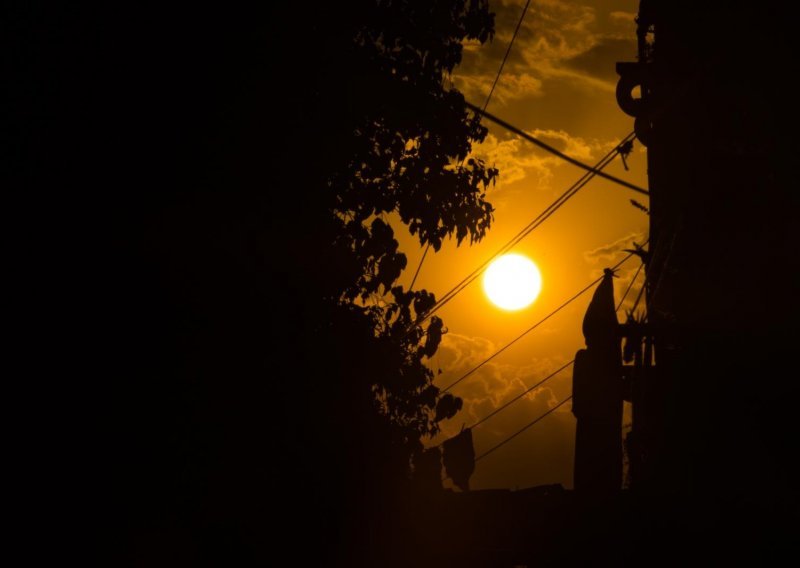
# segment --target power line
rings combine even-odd
[[[475,458],[474,463],[495,451],[540,421],[573,398],[572,394],[541,415],[510,436]],[[480,420],[474,424],[471,428],[473,428],[484,422],[493,416],[504,410],[523,396],[536,388],[563,370],[568,366],[574,363],[574,360],[566,364],[538,383]],[[667,256],[663,264],[655,286],[654,296],[660,285],[665,271],[671,257],[678,231],[674,231]],[[634,283],[645,263],[643,262],[638,268],[627,288],[616,310],[618,312],[631,289]],[[636,298],[633,309],[635,310],[639,303],[649,283],[649,276],[643,284]],[[544,145],[532,137],[529,137],[522,132],[514,132],[539,145]],[[615,266],[614,269],[618,267],[632,256],[636,252],[631,252],[628,256]],[[502,126],[506,126],[485,113],[482,113]],[[664,238],[660,238],[655,248],[660,249],[660,245]],[[485,364],[486,360],[470,372],[470,374],[479,367]],[[651,263],[657,251],[657,250],[651,255]],[[472,105],[468,105],[475,111],[479,110]],[[647,193],[646,191],[639,188],[631,188]],[[497,354],[490,356],[489,360],[495,356]],[[646,241],[642,246],[648,243]]]
[[[557,209],[561,207],[593,178],[595,174],[587,172],[514,237],[486,261],[441,298],[437,303],[428,313],[429,316],[450,300],[450,296],[454,296],[475,279],[484,268],[495,258],[513,247],[554,213]],[[603,169],[616,157],[622,146],[635,139],[635,133],[630,133],[621,141],[619,145],[605,155],[596,165],[594,169]]]
[[[649,298],[647,298],[646,305],[648,316],[649,319],[651,304],[656,301],[657,294],[663,281],[670,262],[681,227],[681,219],[679,219],[678,223],[673,230],[672,237],[670,241],[669,248],[664,259],[659,268],[659,273],[651,294]],[[663,239],[663,234],[661,234],[659,239]]]
[[[479,420],[470,426],[469,429],[473,429],[480,425],[507,408],[527,394],[541,386],[570,366],[573,365],[575,360],[573,359],[541,380],[501,406]],[[442,442],[433,447],[441,447],[445,442]]]
[[[573,359],[537,383],[486,416],[476,422],[469,428],[474,428],[507,408],[530,392],[539,387],[574,363]],[[496,450],[512,439],[537,423],[573,397],[570,395],[553,408],[541,415],[518,431],[502,441],[498,444],[482,454],[474,460],[475,462]],[[618,312],[622,304],[626,298],[632,287],[632,282],[626,290],[618,306],[615,311]],[[635,253],[631,253],[614,267],[618,267]],[[642,263],[633,278],[633,282],[644,264]],[[636,302],[637,303],[641,297],[641,290]]]
[[[504,410],[532,391],[538,388],[570,366],[574,364],[575,360],[573,359],[518,395],[479,420],[470,426],[471,429],[478,426]],[[632,284],[627,287],[615,312],[618,312],[632,288]],[[496,356],[500,352],[497,352],[489,358],[458,380],[462,380],[481,366]],[[643,265],[642,263],[631,281],[635,280]],[[630,257],[633,253],[617,264],[617,268]],[[637,297],[637,305],[641,295],[641,291],[638,299]],[[511,345],[509,344],[500,351]],[[597,279],[592,285],[598,282]],[[515,341],[523,336],[519,336]]]
[[[516,432],[474,459],[475,463],[498,449],[540,421],[570,400],[572,396],[572,394],[560,402],[554,407],[545,412]],[[566,364],[538,383],[480,420],[471,426],[472,429],[503,410],[521,398],[526,394],[539,386],[563,370],[568,366],[574,363],[574,360]],[[674,231],[670,247],[655,286],[655,290],[657,291],[662,280],[663,274],[670,259],[677,235],[677,231]],[[643,262],[638,268],[627,288],[616,310],[618,312],[625,300],[641,270],[644,266]],[[641,300],[642,296],[648,285],[649,278],[646,278],[636,298],[633,309],[635,310]],[[540,146],[545,147],[546,145],[520,131],[511,130]],[[510,125],[503,124],[497,119],[483,112],[487,117],[505,127],[510,127]],[[468,373],[469,375],[499,353],[499,352],[490,357],[490,358]],[[613,268],[616,268],[631,257],[634,253],[632,252],[624,259]],[[630,187],[640,192],[649,193],[640,188]],[[475,111],[480,112],[474,105],[467,105]],[[656,249],[659,249],[660,242],[656,244]],[[585,165],[577,164],[586,169]],[[607,177],[599,172],[602,177]],[[570,163],[576,163],[569,159]],[[655,251],[651,258],[655,256]],[[509,343],[503,350],[509,346]],[[466,377],[465,375],[459,381]],[[628,185],[623,182],[624,185]],[[663,239],[659,239],[661,242]],[[569,157],[561,156],[567,158]]]
[[[549,314],[523,332],[521,334],[481,362],[448,386],[439,392],[445,393],[471,375],[503,352],[563,309],[591,289],[602,280],[605,276],[600,276],[563,303]],[[618,268],[633,256],[635,253],[631,252],[615,265],[611,269],[615,270]]]
[[[594,172],[587,172],[525,227],[477,268],[464,278],[449,291],[440,298],[432,308],[417,318],[408,330],[420,325],[476,279],[494,259],[512,248],[545,221],[588,183],[594,176]],[[620,143],[617,147],[607,153],[597,164],[594,169],[601,169],[607,166],[616,156],[622,146],[635,138],[635,134],[630,132]]]
[[[469,428],[474,428],[503,410],[533,390],[537,388],[549,380],[574,363],[573,359],[531,387],[530,387],[515,397],[476,422]],[[568,301],[531,328],[524,332],[514,340],[475,367],[441,392],[446,392],[450,388],[466,378],[521,338],[526,334],[532,330],[580,295],[586,291],[586,288],[577,295]],[[625,300],[632,287],[632,283],[627,288],[618,306],[615,311],[618,312]],[[643,265],[641,265],[634,276],[634,281]],[[603,278],[594,281],[588,288],[593,286]],[[641,292],[637,302],[641,296]],[[629,258],[630,255],[623,262]]]
[[[642,297],[647,287],[648,281],[646,278],[643,284],[631,309],[631,313],[635,312],[636,308],[637,308]]]
[[[493,417],[495,415],[499,413],[532,391],[538,388],[570,366],[574,364],[575,360],[573,359],[534,385],[530,387],[515,397],[493,411],[469,427],[474,428]]]
[[[645,266],[643,262],[637,269],[630,282],[627,288],[615,310],[618,312],[625,300],[627,296],[634,284],[643,267]],[[642,290],[644,287],[643,283]],[[637,302],[638,305],[638,299]]]
[[[426,247],[421,258],[415,273],[409,286],[409,291],[412,290],[420,271],[426,256],[431,246],[429,241]]]
[[[595,286],[603,278],[602,276],[592,282],[553,311],[535,324],[527,329],[514,339],[477,365],[458,379],[439,392],[446,393],[452,388],[460,383],[524,337],[526,335],[534,330],[575,300]]]
[[[649,191],[611,175],[605,173],[563,153],[557,149],[503,120],[466,101],[466,106],[475,112],[480,114],[513,133],[570,163],[578,167],[632,190],[645,195],[649,195]]]
[[[483,112],[485,112],[488,107],[489,103],[497,85],[505,65],[524,19],[530,4],[532,0],[527,0],[516,26],[501,63],[485,102],[483,106]]]
[[[474,459],[474,463],[490,454],[504,445],[540,421],[570,400],[572,399],[572,395],[570,395],[553,407],[516,432]]]
[[[593,175],[586,174],[574,184],[555,201],[505,245],[446,294],[433,306],[426,316],[430,316],[441,308],[473,281],[478,278],[487,266],[496,258],[509,250],[544,222],[590,181]],[[603,168],[610,160],[602,164]]]
[[[525,16],[532,0],[528,0],[524,7],[500,65],[483,106],[483,112],[487,109],[500,78],[513,46]],[[426,257],[430,244],[429,242],[420,261],[415,274],[409,287],[410,291],[413,287],[415,282]]]
[[[575,363],[574,359],[566,363],[532,386],[528,388],[487,415],[480,419],[469,427],[471,429],[475,428],[506,409],[529,393],[540,387],[569,367]],[[474,460],[475,461],[489,454],[497,449],[538,422],[557,408],[565,403],[572,398],[572,394],[555,407],[551,409],[509,437]],[[631,282],[625,291],[615,312],[618,312],[632,288],[633,283],[636,279],[644,264],[643,262],[637,270]],[[463,377],[459,381],[466,377],[499,353],[499,351],[475,368]],[[624,259],[614,266],[615,270],[636,253],[632,252]],[[637,303],[641,297],[641,290],[636,302]],[[602,277],[591,284],[596,284]],[[646,241],[642,246],[648,243]],[[507,345],[503,350],[509,346]]]

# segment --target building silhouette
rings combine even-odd
[[[603,278],[596,290],[583,321],[583,332],[587,346],[576,353],[573,374],[573,398],[572,411],[577,420],[575,451],[574,486],[577,493],[590,499],[599,499],[616,496],[622,486],[622,416],[623,412],[622,367],[620,337],[614,299],[613,272],[607,268]]]
[[[631,487],[647,504],[669,504],[666,509],[719,535],[748,534],[751,542],[781,534],[783,517],[797,512],[797,381],[792,378],[793,331],[798,320],[798,195],[794,165],[798,157],[797,102],[789,81],[796,67],[791,19],[777,3],[705,2],[641,0],[637,22],[638,61],[619,63],[618,103],[635,121],[636,134],[647,147],[651,221],[647,275],[648,323],[625,327],[639,368],[632,377],[633,427],[628,446],[631,459]]]

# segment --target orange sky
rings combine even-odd
[[[635,61],[636,50],[634,18],[638,0],[579,1],[533,0],[488,111],[587,163],[594,163],[633,129],[633,120],[618,109],[614,94],[616,61]],[[505,312],[490,304],[478,279],[438,312],[449,331],[431,365],[443,371],[436,384],[446,386],[542,318],[623,257],[632,240],[642,242],[647,230],[647,216],[630,204],[631,197],[647,206],[647,198],[602,179],[594,179],[575,197],[513,250],[531,257],[542,271],[543,289],[535,304],[518,312]],[[455,247],[455,242],[447,242],[437,254],[429,253],[414,287],[430,290],[440,297],[504,244],[584,173],[487,121],[490,135],[476,153],[500,169],[500,181],[488,194],[496,210],[494,225],[480,245]],[[452,390],[464,399],[464,410],[443,426],[443,436],[454,435],[463,424],[470,425],[574,357],[575,351],[584,346],[579,324],[591,295],[585,295]],[[477,464],[471,483],[473,489],[502,487],[521,488],[556,482],[571,488],[575,425],[569,402],[547,418]],[[491,8],[496,14],[496,36],[489,46],[468,45],[453,81],[469,101],[482,106],[526,0],[492,0]],[[474,430],[475,454],[481,454],[571,393],[570,369]],[[605,171],[642,187],[647,187],[644,148],[637,143],[627,172],[617,160]],[[398,237],[409,262],[400,283],[407,286],[423,253],[415,239],[398,230]],[[633,259],[618,273],[617,298],[621,295],[638,264]]]

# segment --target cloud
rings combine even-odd
[[[643,232],[633,232],[613,242],[585,252],[584,256],[587,261],[594,264],[602,262],[608,262],[615,259],[622,254],[624,250],[633,248],[633,241],[641,245],[646,238]]]
[[[586,51],[565,61],[566,65],[579,72],[583,72],[616,84],[617,76],[615,63],[621,61],[634,61],[636,57],[636,44],[634,39],[603,38],[596,44]]]
[[[596,265],[591,274],[592,278],[599,278],[603,273],[604,268],[624,258],[628,254],[625,249],[633,249],[633,241],[641,245],[646,239],[644,231],[640,232],[633,232],[611,243],[596,248],[584,253],[586,260]],[[618,302],[629,286],[641,263],[640,258],[634,257],[619,268],[616,274],[618,278],[615,281],[615,296]],[[631,310],[645,280],[645,271],[642,269],[621,306],[619,313],[624,315],[627,311]],[[641,308],[641,303],[637,308]]]
[[[492,101],[505,104],[528,97],[537,97],[543,95],[542,80],[528,73],[503,73],[501,78],[492,96]],[[487,96],[495,77],[493,74],[466,74],[453,76],[453,85],[473,104],[482,105]]]
[[[536,129],[529,132],[535,138],[540,139],[556,147],[566,154],[574,158],[582,160],[589,160],[595,157],[597,150],[613,147],[613,143],[596,141],[588,141],[581,137],[573,136],[563,130],[545,129]]]
[[[583,71],[570,68],[568,60],[563,60],[557,65],[551,65],[544,63],[537,64],[536,68],[539,74],[544,80],[553,79],[561,80],[569,83],[578,88],[592,92],[599,92],[611,93],[615,92],[616,86],[616,81],[612,81],[599,77],[597,77]]]
[[[498,168],[500,172],[498,184],[499,188],[521,181],[531,174],[535,175],[539,183],[546,186],[553,175],[554,169],[565,164],[563,160],[539,150],[534,150],[530,143],[517,136],[502,139],[490,133],[483,143],[475,147],[473,153],[476,157],[485,160],[487,164]],[[534,129],[528,133],[555,147],[570,156],[583,161],[592,161],[618,144],[618,141],[590,139],[574,136],[564,130],[548,129]]]
[[[633,14],[625,12],[613,12],[600,23],[594,7],[578,3],[555,0],[540,0],[532,4],[521,26],[492,100],[501,105],[526,98],[541,97],[550,87],[552,82],[562,82],[590,92],[613,92],[616,82],[615,61],[632,60],[636,53],[635,40],[629,26]],[[472,102],[485,100],[521,14],[522,6],[519,2],[502,1],[492,6],[496,16],[497,35],[491,43],[481,46],[473,42],[466,45],[462,64],[456,71],[452,80]]]
[[[525,179],[530,173],[534,173],[540,181],[545,182],[552,177],[552,169],[558,166],[558,159],[552,156],[543,155],[533,152],[528,142],[516,136],[502,140],[496,136],[489,134],[483,144],[475,147],[474,152],[475,156],[486,161],[487,164],[498,168],[500,172],[498,183],[498,189]]]
[[[615,22],[626,23],[626,24],[635,22],[637,14],[633,12],[619,11],[613,11],[609,13],[609,19]]]
[[[572,479],[575,421],[571,413],[571,406],[568,402],[487,459],[481,461],[471,479],[473,489],[495,487],[533,486],[548,483],[562,483],[569,488]],[[452,390],[464,401],[463,409],[453,419],[443,422],[441,434],[427,444],[436,445],[457,434],[463,426],[470,426],[515,397],[563,365],[567,359],[537,359],[522,367],[505,364],[501,355],[471,375]],[[536,418],[558,405],[571,390],[571,369],[567,368],[544,385],[534,390],[475,428],[473,435],[475,453],[479,455],[496,446]],[[484,338],[448,333],[443,339],[439,352],[440,362],[447,372],[437,383],[446,386],[497,351],[498,346]],[[445,480],[445,487],[452,487],[451,481]]]
[[[606,114],[614,108],[615,61],[636,59],[633,13],[608,13],[614,6],[594,0],[539,0],[532,2],[504,69],[488,110],[576,158],[591,164],[618,143],[615,123]],[[560,481],[569,487],[572,477],[575,422],[569,402],[478,464],[472,479],[473,488],[529,486]],[[442,422],[443,433],[426,444],[439,443],[492,412],[564,364],[574,355],[570,342],[580,343],[578,319],[573,330],[553,344],[552,354],[537,349],[527,352],[523,341],[480,368],[451,390],[464,401],[464,408],[451,420]],[[474,147],[474,154],[500,169],[496,202],[514,197],[513,191],[538,182],[537,192],[554,190],[555,181],[570,172],[559,159],[487,122],[491,132],[483,144]],[[482,47],[473,41],[464,48],[463,64],[454,71],[452,81],[472,103],[482,105],[495,77],[526,0],[493,0],[491,9],[496,13],[496,38]],[[481,454],[519,430],[570,394],[572,371],[568,368],[544,385],[479,426],[474,433],[476,453]],[[501,343],[451,332],[445,335],[433,362],[445,372],[435,382],[441,387],[448,386],[502,347]],[[586,252],[586,270],[598,273],[624,256],[621,250],[645,239],[638,231],[619,240]],[[616,283],[618,301],[639,264],[635,258],[621,266]],[[633,287],[625,304],[630,305],[639,290],[640,283]],[[642,271],[636,282],[645,280]]]

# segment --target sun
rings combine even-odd
[[[484,274],[483,281],[484,290],[491,302],[502,309],[510,311],[518,310],[526,307],[534,301],[540,293],[542,283],[540,271],[531,259],[519,254],[505,254],[492,262]]]

